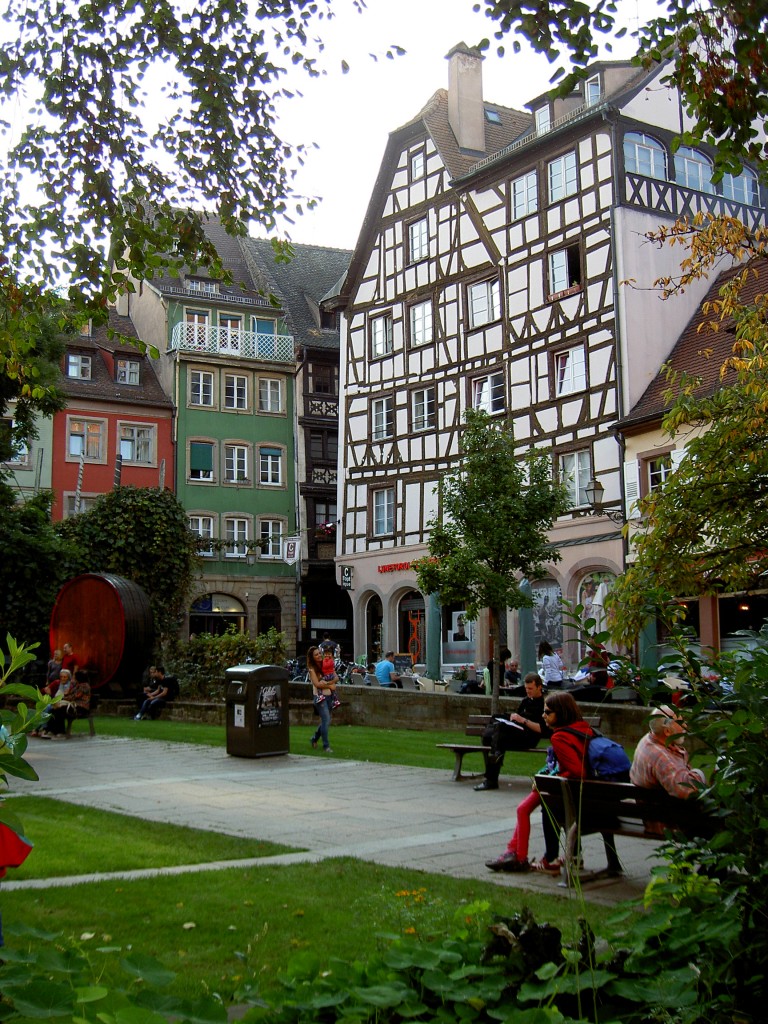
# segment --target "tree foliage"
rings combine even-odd
[[[429,556],[414,562],[419,588],[425,593],[439,593],[442,603],[460,602],[471,619],[486,607],[492,614],[491,630],[495,647],[497,611],[530,606],[532,600],[519,588],[522,578],[535,579],[545,575],[545,564],[560,560],[560,554],[549,545],[547,533],[558,516],[567,512],[569,504],[564,487],[553,480],[549,454],[533,449],[521,453],[516,446],[511,426],[494,422],[485,413],[468,409],[461,444],[460,467],[442,482],[439,517],[430,523]],[[498,679],[493,682],[497,694]]]
[[[7,631],[24,643],[40,643],[46,651],[51,612],[57,592],[66,580],[77,573],[81,564],[81,556],[77,544],[58,536],[50,521],[51,494],[44,493],[18,504],[12,489],[0,482],[0,533],[3,545],[3,556],[0,560],[0,628],[3,636]]]
[[[60,535],[76,544],[82,552],[81,572],[106,572],[123,576],[140,585],[148,595],[153,613],[156,631],[164,638],[176,632],[198,565],[196,537],[189,529],[186,513],[171,491],[157,488],[120,487],[99,497],[90,510],[65,520],[56,527]]]
[[[13,433],[0,434],[0,463],[11,458],[20,444],[25,444],[36,436],[36,414],[49,416],[64,406],[64,399],[56,387],[59,371],[58,361],[63,353],[60,332],[64,326],[64,309],[60,299],[35,285],[21,286],[9,266],[7,259],[0,253],[0,417],[6,413],[9,402],[14,402],[13,412],[14,428]]]
[[[764,129],[768,111],[768,51],[765,45],[768,22],[765,6],[744,0],[664,0],[658,4],[658,14],[636,29],[638,63],[649,67],[656,61],[668,62],[663,81],[678,89],[694,126],[677,140],[679,144],[694,145],[700,140],[716,146],[715,173],[738,173],[745,159],[762,164],[768,157],[768,144]],[[577,3],[567,0],[481,0],[488,17],[497,23],[498,52],[504,53],[503,40],[511,33],[525,36],[538,52],[544,53],[551,62],[567,59],[554,73],[553,80],[563,79],[559,89],[566,95],[580,79],[587,77],[587,66],[597,58],[601,42],[610,50],[610,39],[626,35],[626,23],[635,13],[634,6],[615,0],[594,0]],[[512,46],[517,51],[520,45],[516,39]]]

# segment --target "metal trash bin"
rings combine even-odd
[[[227,753],[234,756],[257,757],[289,753],[289,718],[288,671],[280,666],[243,664],[227,668],[226,673],[226,745]]]

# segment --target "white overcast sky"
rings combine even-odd
[[[354,248],[389,133],[414,117],[438,88],[448,87],[448,66],[445,56],[459,41],[471,45],[492,35],[494,24],[481,13],[473,13],[473,0],[367,0],[368,8],[362,15],[354,12],[351,0],[335,0],[336,18],[318,25],[325,43],[324,65],[331,70],[323,79],[294,78],[304,95],[282,103],[277,133],[290,142],[316,143],[320,148],[310,153],[295,182],[299,193],[321,197],[320,206],[284,228],[292,242]],[[549,79],[555,67],[528,48],[516,56],[508,39],[505,58],[497,58],[493,39],[483,66],[484,100],[518,108],[549,88]],[[619,15],[630,31],[658,7],[657,0],[619,0]],[[404,46],[407,55],[374,62],[369,53],[382,53],[390,43]],[[600,55],[615,60],[635,52],[630,38],[614,44],[613,52]],[[340,72],[342,58],[352,67],[346,75]]]

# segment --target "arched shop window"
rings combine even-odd
[[[554,580],[544,580],[532,584],[534,633],[534,638],[536,649],[542,640],[549,642],[555,650],[562,648],[563,642],[563,623],[560,588]]]
[[[422,594],[417,591],[410,591],[400,599],[398,611],[398,632],[399,636],[398,651],[404,653],[408,653],[412,656],[414,664],[423,663],[426,657],[425,604]]]
[[[382,637],[383,610],[381,600],[374,594],[369,600],[366,607],[366,637],[367,657],[369,661],[374,662],[380,660],[383,654]]]
[[[270,628],[273,628],[279,632],[281,629],[281,605],[279,599],[273,595],[265,595],[258,601],[257,612],[257,634],[267,633]]]
[[[211,593],[200,596],[190,607],[189,622],[189,628],[190,634],[209,633],[213,635],[219,635],[224,633],[231,623],[238,631],[244,632],[246,627],[247,619],[243,604],[235,597],[221,593]]]

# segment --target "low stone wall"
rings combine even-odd
[[[442,693],[405,691],[387,688],[345,685],[337,690],[343,706],[333,714],[336,725],[359,725],[420,731],[452,731],[463,733],[469,714],[490,714],[491,697]],[[584,716],[600,715],[601,731],[626,746],[634,746],[647,729],[648,709],[631,705],[585,704],[581,705]],[[225,703],[187,701],[180,698],[163,712],[163,717],[173,720],[201,722],[226,726]],[[307,725],[317,721],[312,710],[311,687],[308,683],[289,683],[290,724]],[[99,706],[98,713],[129,716],[135,713],[135,705],[104,700]],[[503,712],[513,711],[519,704],[519,699],[501,698],[500,705]]]

